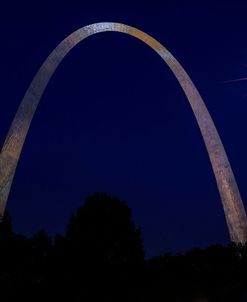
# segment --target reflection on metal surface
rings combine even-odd
[[[111,31],[126,33],[141,40],[157,52],[169,67],[179,82],[187,97],[201,131],[210,159],[215,176],[221,198],[230,235],[231,240],[235,242],[247,242],[247,220],[245,211],[238,188],[225,151],[214,124],[206,107],[199,93],[188,75],[180,64],[172,55],[169,51],[156,40],[147,34],[135,28],[123,24],[107,22],[102,22],[86,26],[72,33],[55,48],[42,65],[31,83],[18,109],[3,146],[0,156],[0,217],[3,216],[7,200],[20,154],[33,116],[42,95],[51,77],[62,60],[73,47],[86,38],[94,34],[102,32]]]

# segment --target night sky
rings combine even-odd
[[[95,192],[106,192],[127,202],[132,209],[135,222],[142,228],[147,257],[169,252],[177,253],[195,247],[204,247],[214,243],[228,243],[229,237],[220,199],[207,153],[198,127],[188,102],[173,74],[154,51],[137,39],[121,33],[101,33],[84,40],[69,53],[50,81],[35,115],[18,165],[7,208],[12,216],[15,231],[29,236],[44,227],[52,237],[58,232],[64,233],[69,217],[84,201],[85,197]],[[188,72],[202,96],[221,136],[246,207],[247,203],[246,169],[247,165],[246,117],[247,105],[247,82],[226,82],[233,79],[247,77],[247,5],[246,1],[142,1],[138,2],[72,1],[35,1],[29,2],[17,1],[1,1],[0,10],[1,37],[0,60],[0,140],[1,146],[20,102],[33,77],[44,60],[58,43],[74,30],[92,23],[106,21],[119,22],[134,26],[151,35],[168,48]]]

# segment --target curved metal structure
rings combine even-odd
[[[141,40],[157,52],[170,68],[184,91],[191,106],[200,129],[208,152],[214,173],[221,198],[230,235],[232,242],[247,242],[247,220],[245,211],[235,179],[223,145],[210,115],[199,93],[188,75],[180,64],[172,55],[169,51],[156,40],[147,34],[133,27],[118,23],[104,22],[90,25],[81,28],[74,32],[61,42],[51,53],[40,68],[30,85],[18,109],[7,136],[0,154],[0,217],[3,216],[7,200],[20,154],[33,116],[48,82],[62,60],[70,50],[80,42],[86,38],[97,33],[111,31],[126,33]]]

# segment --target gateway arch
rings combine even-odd
[[[48,82],[58,66],[69,51],[80,42],[86,38],[97,33],[109,31],[119,32],[131,35],[142,41],[152,48],[165,62],[169,67],[177,79],[187,97],[196,119],[205,143],[212,166],[221,198],[224,211],[231,239],[234,242],[239,242],[243,243],[247,241],[247,218],[240,194],[229,162],[221,140],[211,117],[200,95],[195,86],[186,72],[180,64],[167,49],[151,36],[133,27],[118,23],[104,22],[89,25],[75,31],[66,38],[54,49],[41,66],[31,83],[17,111],[8,133],[0,154],[0,218],[4,217],[3,216],[16,168],[29,127],[37,107]]]

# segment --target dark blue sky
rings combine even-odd
[[[9,199],[8,208],[12,216],[16,231],[30,235],[43,226],[52,235],[64,231],[70,214],[83,203],[85,197],[97,191],[107,192],[126,201],[132,209],[136,224],[142,227],[145,246],[148,257],[169,251],[174,252],[183,251],[196,246],[203,247],[213,243],[226,243],[229,239],[222,207],[205,147],[194,117],[187,100],[172,73],[159,57],[142,42],[121,33],[103,33],[89,38],[72,50],[59,67],[47,88],[36,113],[22,153]],[[226,1],[149,1],[119,3],[80,1],[35,1],[30,2],[16,1],[6,1],[1,4],[0,15],[1,46],[0,93],[0,140],[2,144],[16,109],[38,68],[56,45],[69,34],[80,27],[96,22],[108,21],[121,22],[134,26],[150,34],[170,50],[188,72],[205,101],[223,141],[239,186],[243,200],[247,206],[247,191],[245,174],[247,163],[246,121],[247,101],[247,82],[223,83],[228,80],[247,76],[247,34],[246,2]]]

